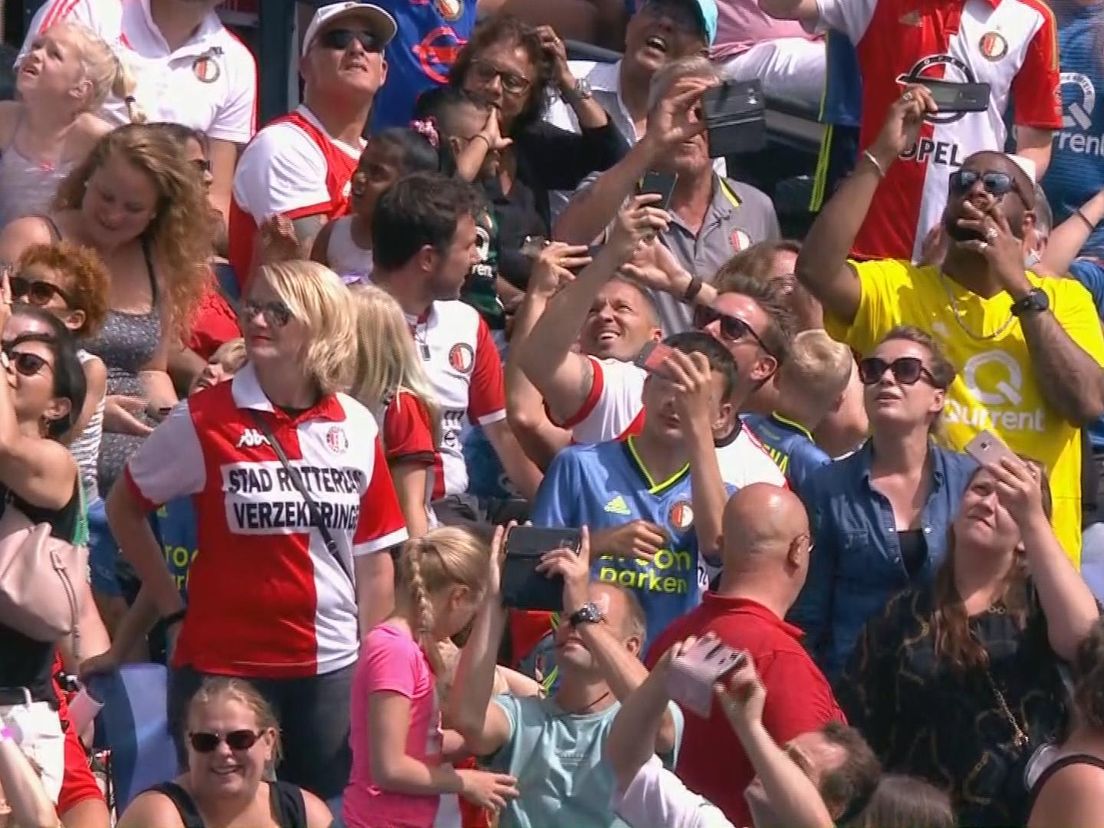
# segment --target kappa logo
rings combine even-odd
[[[607,513],[623,516],[629,516],[631,512],[626,502],[622,496],[618,495],[614,497],[605,505],[604,510]]]
[[[237,444],[237,448],[255,448],[264,445],[269,445],[269,441],[266,436],[257,429],[247,428],[243,432]]]
[[[902,15],[899,19],[899,23],[905,26],[913,27],[914,28],[922,26],[922,18],[919,10],[914,10]]]

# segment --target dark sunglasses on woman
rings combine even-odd
[[[291,311],[283,301],[277,300],[261,303],[246,299],[240,306],[240,314],[243,321],[253,320],[259,312],[263,317],[267,325],[274,328],[281,328],[287,325],[292,316]]]
[[[26,296],[31,304],[42,306],[48,304],[55,295],[60,297],[67,305],[72,306],[72,299],[65,290],[49,282],[31,279],[24,276],[12,276],[9,280],[13,299],[17,300]]]
[[[49,362],[39,355],[29,352],[13,351],[13,345],[4,345],[0,351],[3,355],[3,361],[4,367],[13,366],[18,373],[27,377],[32,377],[40,373],[44,368],[51,367]]]
[[[722,313],[712,308],[699,306],[694,311],[693,322],[695,328],[703,330],[715,322],[720,321],[720,332],[723,338],[733,342],[737,342],[749,337],[755,341],[766,353],[773,355],[771,349],[767,347],[763,340],[747,322],[738,317]]]
[[[950,174],[950,188],[953,193],[964,193],[971,189],[979,179],[982,183],[983,187],[987,193],[995,197],[999,198],[1014,190],[1019,194],[1019,190],[1015,180],[1012,176],[1006,173],[997,171],[986,171],[982,172],[968,169],[959,169]]]
[[[877,357],[871,357],[859,361],[859,375],[863,385],[873,385],[879,383],[883,377],[887,369],[891,372],[896,382],[903,385],[914,385],[922,378],[933,386],[938,387],[934,377],[928,369],[924,367],[921,359],[914,357],[902,357],[889,362]]]
[[[319,45],[327,49],[342,51],[346,50],[353,41],[357,40],[366,52],[382,52],[382,46],[375,33],[363,30],[355,30],[339,28],[329,30],[319,35],[316,41]]]
[[[217,749],[218,745],[224,741],[232,751],[245,751],[251,749],[258,740],[262,734],[246,729],[226,733],[200,732],[189,733],[188,738],[191,747],[198,753],[210,753]]]

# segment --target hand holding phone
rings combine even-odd
[[[1002,459],[1008,458],[1017,464],[1022,462],[1014,452],[997,436],[989,431],[982,431],[977,435],[965,446],[964,451],[978,462],[982,466],[1000,465]]]
[[[650,341],[644,345],[634,361],[634,365],[643,369],[649,373],[664,376],[664,366],[674,349],[661,342]]]
[[[506,606],[517,609],[551,611],[561,611],[563,607],[563,578],[558,576],[548,577],[537,569],[546,553],[560,549],[567,549],[577,554],[582,546],[582,533],[580,529],[524,526],[516,526],[508,530],[505,540],[505,559],[501,579],[502,600]]]
[[[668,212],[670,201],[677,183],[678,178],[677,174],[649,171],[639,183],[637,190],[637,195],[657,194],[661,197],[660,202],[649,205]]]
[[[681,706],[703,718],[709,718],[714,695],[714,685],[746,661],[746,653],[725,645],[714,635],[708,635],[697,641],[690,649],[673,657],[668,673],[667,686],[669,696]]]
[[[984,112],[988,110],[990,102],[991,88],[988,83],[961,83],[937,79],[922,78],[917,80],[930,91],[933,102],[941,113],[957,113]]]

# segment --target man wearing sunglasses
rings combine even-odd
[[[827,330],[860,353],[868,353],[892,327],[911,324],[934,334],[959,372],[948,392],[945,421],[951,446],[959,450],[983,429],[996,433],[1015,451],[1043,462],[1050,473],[1056,531],[1071,559],[1078,562],[1081,548],[1081,429],[1104,413],[1104,335],[1089,293],[1073,279],[1042,277],[1024,269],[1025,240],[1034,226],[1034,186],[1015,160],[998,152],[974,153],[950,176],[942,226],[951,243],[942,266],[914,266],[902,260],[849,261],[847,257],[885,173],[916,140],[925,115],[938,111],[926,87],[910,85],[891,108],[882,132],[814,222],[798,260],[797,276],[824,306]]]
[[[280,215],[291,219],[302,257],[308,258],[314,239],[325,223],[346,212],[352,178],[365,145],[362,135],[376,94],[388,75],[383,51],[397,31],[395,20],[384,10],[368,3],[342,2],[320,7],[307,28],[302,45],[300,72],[304,79],[303,103],[293,112],[276,120],[260,131],[243,153],[235,176],[230,227],[230,260],[240,284],[244,286],[254,265],[258,227]]]

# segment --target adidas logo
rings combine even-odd
[[[607,513],[623,516],[629,516],[631,512],[623,497],[618,494],[605,505],[604,510]]]
[[[899,18],[899,23],[906,26],[915,27],[919,27],[922,25],[922,21],[920,13],[917,9],[913,11],[909,12]]]

